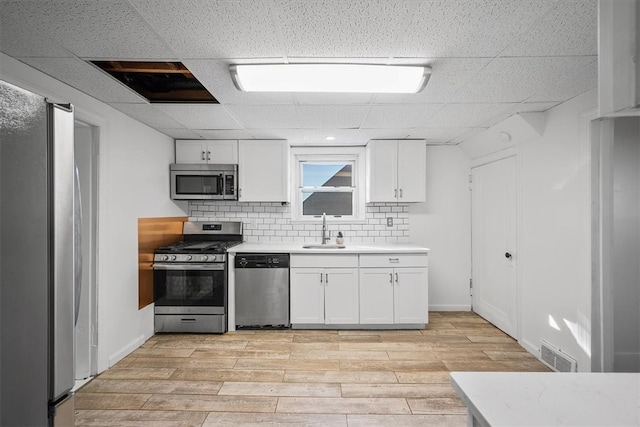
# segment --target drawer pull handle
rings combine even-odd
[[[183,323],[195,323],[196,321],[196,319],[194,318],[182,318],[181,321]]]
[[[389,262],[392,263],[399,263],[399,258],[389,258]]]

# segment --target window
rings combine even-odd
[[[363,178],[363,172],[361,165],[362,151],[361,147],[318,147],[308,148],[298,147],[293,150],[294,167],[292,169],[296,175],[294,178],[292,215],[294,219],[303,220],[315,220],[324,213],[330,218],[337,220],[350,221],[362,219],[364,209]]]

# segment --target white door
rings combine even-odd
[[[325,324],[357,324],[359,320],[358,268],[335,268],[335,269],[325,269]]]
[[[290,268],[290,320],[292,324],[324,324],[324,270],[317,268]]]
[[[402,140],[398,142],[398,159],[397,176],[398,198],[398,202],[424,202],[426,199],[426,143],[424,140],[418,141],[406,141]]]
[[[393,269],[389,268],[360,268],[359,272],[360,302],[360,324],[392,324],[394,316],[394,307],[393,303],[394,293]]]
[[[511,336],[517,338],[517,275],[516,228],[516,157],[508,157],[472,169],[472,307],[475,312]]]
[[[207,163],[207,152],[206,145],[203,141],[197,140],[177,140],[175,144],[176,158],[176,163],[187,163],[192,164]]]
[[[397,200],[397,141],[393,140],[380,140],[376,141],[369,141],[367,148],[367,202],[393,202]]]
[[[428,268],[396,268],[394,271],[394,323],[399,324],[420,324],[428,322],[428,299],[427,292]]]

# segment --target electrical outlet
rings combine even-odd
[[[387,226],[389,227],[393,226],[393,217],[388,217],[386,218]]]

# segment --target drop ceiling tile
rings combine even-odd
[[[450,127],[460,127],[465,128],[476,127],[488,120],[499,115],[508,112],[516,105],[512,103],[479,103],[477,104],[449,104],[442,109],[427,122],[424,126],[429,127],[445,128]]]
[[[435,114],[443,108],[445,104],[413,104],[411,105],[373,105],[370,110],[361,126],[363,128],[413,128],[424,127],[426,122]]]
[[[126,87],[122,84],[95,67],[77,58],[33,58],[20,58],[23,62],[95,98],[107,103],[113,102],[136,103],[146,102],[145,99]]]
[[[376,94],[373,100],[374,104],[419,103],[445,103],[450,101],[452,96],[459,90],[486,66],[492,60],[488,58],[445,58],[429,59],[425,58],[419,63],[430,66],[432,70],[430,78],[426,86],[422,92],[415,94]],[[393,62],[401,62],[397,60]]]
[[[250,139],[251,135],[249,131],[241,129],[193,129],[194,132],[197,133],[200,138],[207,139]]]
[[[418,128],[414,129],[408,129],[409,133],[408,138],[417,139],[425,139],[430,144],[439,144],[446,143],[459,136],[469,131],[472,128]]]
[[[183,1],[131,0],[131,2],[144,18],[171,47],[181,54],[181,59],[214,58],[281,57],[285,54],[273,24],[268,2],[260,1],[230,0],[197,0]]]
[[[554,107],[560,103],[556,102],[526,102],[524,103],[518,104],[513,108],[512,112],[513,114],[517,113],[526,112],[544,112]]]
[[[351,105],[333,105],[311,106],[304,105],[296,107],[302,129],[323,129],[325,128],[342,129],[359,128],[367,113],[369,106]]]
[[[492,57],[498,55],[519,33],[528,28],[548,10],[557,1],[553,0],[506,0],[502,1],[484,0],[469,0],[465,1],[444,1],[420,2],[408,25],[394,56],[413,57]]]
[[[296,113],[295,107],[286,105],[227,105],[228,110],[242,125],[246,129],[258,129],[262,128],[269,129],[295,129],[300,128]]]
[[[176,129],[172,129],[158,128],[159,131],[167,135],[176,139],[199,139],[201,138],[199,134],[189,129],[180,128]]]
[[[372,98],[372,94],[360,93],[296,93],[294,96],[296,103],[302,105],[312,105],[327,104],[331,105],[348,104],[369,104]]]
[[[246,104],[250,105],[261,104],[287,104],[294,105],[294,100],[293,95],[289,93],[249,93],[238,90],[234,85],[231,79],[228,67],[231,63],[229,60],[186,60],[182,62],[221,104]],[[261,61],[251,60],[239,60],[232,63],[239,63],[274,62],[273,60],[265,60]]]
[[[564,0],[556,3],[549,12],[525,32],[515,39],[513,43],[501,53],[501,56],[560,56],[583,55],[597,55],[597,0]]]
[[[487,128],[481,127],[477,127],[471,129],[459,136],[455,138],[450,141],[449,142],[450,145],[457,145],[487,130]]]
[[[250,129],[251,138],[256,139],[285,139],[290,142],[295,143],[300,141],[304,139],[304,132],[300,129]]]
[[[339,0],[311,1],[289,0],[276,0],[274,9],[276,24],[280,27],[287,50],[286,54],[290,57],[329,57],[333,56],[358,58],[363,57],[371,57],[386,58],[392,56],[392,49],[398,36],[404,31],[404,24],[413,9],[414,2],[398,1],[352,0],[347,1]]]
[[[387,129],[360,129],[360,133],[367,141],[373,139],[405,139],[409,137],[410,130],[402,128],[389,128]]]
[[[145,59],[159,58],[169,59],[175,56],[140,17],[127,1],[122,0],[102,1],[75,0],[71,1],[19,2],[19,7],[32,14],[24,18],[29,19],[28,30],[53,41],[77,56],[90,58]],[[23,12],[11,19],[20,18]],[[17,23],[28,22],[19,19]]]
[[[51,29],[56,24],[49,19],[56,5],[52,2],[35,2],[15,1],[7,2],[3,1],[0,6],[0,51],[15,57],[68,57],[73,56],[58,44],[58,39]],[[36,28],[41,30],[35,31]]]
[[[154,108],[182,124],[184,127],[192,129],[240,129],[242,128],[223,106],[218,104],[153,104]]]
[[[527,99],[527,102],[540,102],[553,101],[560,102],[565,101],[597,87],[598,83],[598,63],[595,59],[593,62],[568,76],[550,85],[541,88],[537,91],[531,97]]]
[[[464,87],[451,97],[451,102],[521,102],[551,85],[556,84],[594,61],[594,57],[588,56],[581,57],[543,57],[497,58],[484,68]]]
[[[182,124],[176,121],[154,108],[151,104],[145,103],[109,103],[112,107],[137,120],[154,128],[174,129],[181,128],[185,128]]]
[[[361,129],[303,129],[305,144],[332,145],[363,145],[368,141],[368,137],[362,134]],[[325,139],[329,136],[333,137],[335,139],[329,140]]]

